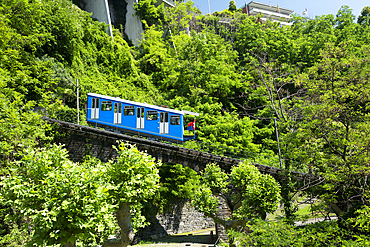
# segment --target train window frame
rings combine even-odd
[[[180,115],[171,115],[170,118],[170,124],[173,125],[179,125],[181,124],[181,120]]]
[[[135,106],[124,106],[124,116],[134,116],[135,114]]]
[[[158,120],[158,111],[154,110],[148,110],[147,113],[147,120],[149,121]]]
[[[101,111],[110,111],[114,108],[112,106],[112,101],[102,101],[101,104]]]

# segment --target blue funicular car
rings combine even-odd
[[[158,106],[126,100],[119,98],[92,93],[88,93],[87,114],[87,122],[92,125],[102,127],[108,130],[149,137],[150,139],[161,140],[167,140],[180,143],[195,138],[195,120],[187,125],[187,130],[194,130],[194,135],[184,135],[184,115],[187,114],[195,116],[199,116],[200,114],[183,110],[181,111],[168,108],[162,106]]]

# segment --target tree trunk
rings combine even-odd
[[[69,242],[67,243],[62,247],[75,247],[76,246],[74,241],[74,243],[73,243]]]
[[[345,212],[338,207],[335,203],[328,202],[328,204],[335,213],[338,218],[344,217],[343,216]]]
[[[130,207],[130,203],[126,202],[124,203],[120,203],[119,208],[117,212],[117,216],[118,224],[121,230],[121,238],[119,239],[109,239],[104,242],[103,247],[126,247],[132,242],[134,238],[134,234],[131,223]]]

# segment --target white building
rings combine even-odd
[[[253,15],[256,16],[260,14],[262,14],[261,18],[262,22],[266,22],[267,20],[280,22],[281,25],[291,25],[293,24],[288,21],[291,19],[290,14],[294,12],[294,10],[286,9],[287,8],[282,8],[278,6],[274,6],[269,4],[260,3],[255,1],[251,1],[243,8],[243,12],[249,15]]]

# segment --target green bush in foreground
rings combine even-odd
[[[0,183],[0,204],[12,209],[14,217],[6,218],[12,222],[22,222],[22,228],[18,231],[23,234],[27,230],[32,229],[32,238],[28,244],[35,246],[45,246],[81,243],[85,246],[95,246],[104,242],[115,231],[117,219],[121,230],[121,240],[126,239],[128,243],[133,233],[130,211],[134,216],[134,226],[139,227],[144,225],[145,218],[140,217],[140,202],[153,195],[158,186],[159,178],[157,166],[161,165],[147,154],[139,152],[136,148],[122,143],[117,149],[118,155],[117,160],[104,164],[95,158],[86,158],[84,162],[76,163],[69,160],[67,156],[67,151],[60,146],[55,145],[40,149],[28,149],[23,154],[23,158],[18,162],[18,166],[13,170],[13,174],[3,177]],[[3,238],[10,242],[0,241],[0,244],[10,244],[14,242],[13,237],[18,229],[14,226],[12,232]]]
[[[282,246],[331,246],[369,246],[370,242],[369,236],[357,235],[353,232],[340,227],[338,221],[321,222],[300,227],[296,227],[292,225],[281,222],[272,221],[268,222],[256,219],[253,223],[247,224],[246,231],[244,232],[238,232],[231,230],[229,232],[229,237],[233,238],[237,246]]]

